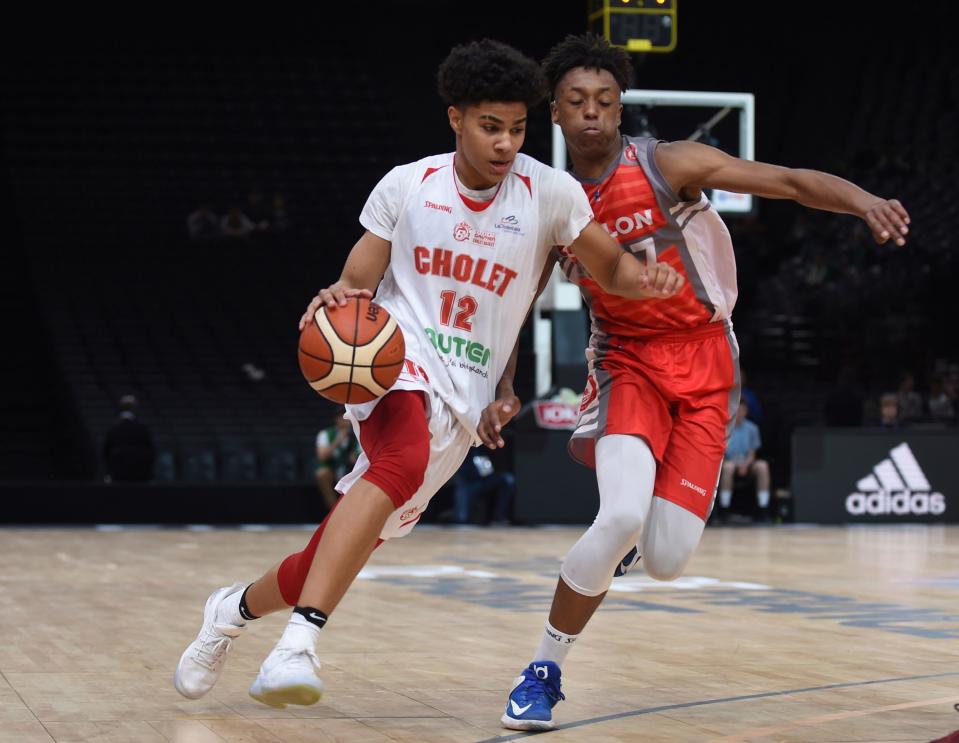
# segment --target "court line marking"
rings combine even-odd
[[[944,673],[880,679],[865,681],[840,683],[811,687],[806,687],[786,690],[695,701],[635,710],[576,721],[559,725],[553,731],[529,732],[521,732],[503,737],[499,736],[481,740],[476,743],[492,743],[522,739],[531,735],[540,735],[631,717],[635,717],[669,711],[718,704],[769,698],[843,688],[851,688],[863,686],[907,681],[924,680],[959,676],[959,672]]]
[[[950,703],[954,704],[959,702],[959,696],[953,695],[947,697],[883,706],[852,711],[846,711],[806,718],[798,719],[782,725],[769,726],[745,731],[741,733],[712,739],[709,743],[737,743],[759,737],[777,734],[805,726],[817,726],[824,723],[851,718],[867,716],[883,712]]]

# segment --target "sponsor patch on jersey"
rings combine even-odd
[[[430,209],[437,210],[447,213],[452,214],[452,207],[448,205],[443,204],[439,204],[428,200],[426,200],[424,204],[424,208]]]
[[[503,217],[494,225],[494,229],[518,235],[522,235],[524,234],[520,226],[519,219],[514,215],[508,215]]]
[[[470,240],[472,233],[472,228],[467,222],[460,222],[454,227],[453,236],[456,241],[462,242]]]

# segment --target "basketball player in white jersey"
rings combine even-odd
[[[518,333],[537,290],[552,245],[568,245],[606,291],[650,302],[673,295],[683,283],[677,272],[666,266],[650,269],[622,251],[595,221],[582,188],[569,176],[520,154],[529,106],[543,99],[544,85],[539,65],[508,46],[488,40],[454,48],[439,70],[439,86],[456,139],[456,151],[396,167],[373,190],[359,219],[366,231],[352,249],[338,282],[319,292],[300,321],[301,330],[323,303],[333,312],[350,297],[373,297],[395,317],[405,335],[407,359],[402,375],[387,395],[367,404],[346,406],[363,451],[353,471],[336,485],[343,496],[302,552],[291,555],[249,586],[240,583],[217,590],[208,599],[200,634],[181,656],[174,686],[186,697],[199,698],[215,685],[233,641],[253,618],[295,607],[282,637],[262,665],[249,694],[271,707],[317,702],[322,691],[316,645],[326,621],[380,541],[409,534],[435,492],[456,472],[471,446],[479,441],[477,427],[482,411],[494,401],[500,377],[513,378],[507,368]],[[516,399],[501,386],[502,399]]]
[[[522,731],[553,728],[551,709],[563,696],[560,688],[561,666],[574,641],[602,601],[620,562],[627,567],[641,555],[649,575],[662,581],[679,577],[698,544],[714,498],[725,447],[739,399],[738,349],[730,318],[737,296],[735,257],[727,228],[702,192],[705,187],[795,201],[810,207],[859,216],[868,224],[877,242],[904,244],[909,216],[898,201],[880,198],[847,181],[822,172],[790,169],[730,157],[717,149],[693,142],[668,142],[622,136],[620,94],[629,87],[632,69],[628,55],[596,35],[568,36],[543,61],[551,96],[551,117],[563,130],[575,175],[590,201],[596,218],[629,255],[637,254],[651,265],[671,265],[687,280],[680,292],[659,302],[638,302],[609,294],[577,255],[563,249],[556,256],[568,278],[578,284],[591,312],[592,334],[587,354],[589,375],[569,453],[578,461],[596,469],[601,504],[594,523],[566,555],[542,638],[530,664],[515,681],[501,724]],[[481,429],[486,445],[501,446],[495,404]],[[491,422],[495,435],[485,435]]]

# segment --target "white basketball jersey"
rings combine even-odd
[[[512,170],[491,201],[477,203],[460,194],[455,183],[452,152],[394,168],[379,183],[369,197],[359,220],[365,229],[391,242],[391,261],[374,299],[393,314],[405,334],[407,359],[424,369],[434,390],[469,431],[474,432],[482,410],[495,399],[495,391],[537,289],[541,272],[552,245],[570,245],[593,217],[584,191],[570,176],[523,155],[517,155]]]

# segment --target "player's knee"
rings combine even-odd
[[[400,507],[413,496],[423,483],[430,456],[430,436],[421,392],[400,391],[387,394],[375,408],[373,414],[361,424],[360,441],[371,463],[362,477],[384,491],[396,507]]]
[[[379,450],[363,477],[384,491],[397,508],[410,500],[423,483],[429,459],[429,442],[427,438],[404,440],[397,440]]]
[[[643,514],[632,508],[615,509],[609,508],[601,508],[597,516],[595,523],[596,528],[604,533],[610,542],[630,541],[635,540],[642,531],[644,521]]]
[[[653,550],[643,554],[644,569],[649,576],[660,581],[671,581],[681,576],[696,546],[692,549],[686,550],[677,549],[661,550]]]
[[[757,474],[761,473],[763,474],[768,473],[769,469],[768,463],[764,460],[759,459],[755,461],[753,466],[754,470]]]
[[[652,578],[662,581],[671,581],[682,575],[689,561],[697,548],[701,532],[677,530],[671,530],[668,539],[653,539],[644,544],[643,561],[646,572]]]

